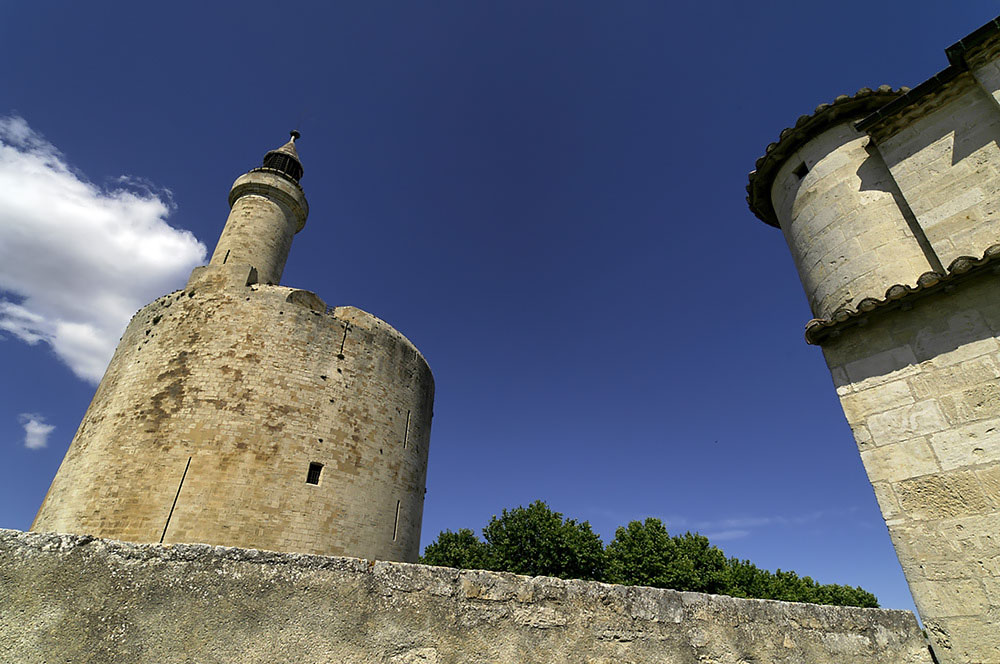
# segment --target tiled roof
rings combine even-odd
[[[862,88],[854,96],[844,95],[838,96],[832,103],[820,104],[811,115],[802,115],[792,127],[784,129],[780,134],[778,141],[768,145],[763,156],[756,161],[755,168],[749,175],[747,203],[756,216],[769,225],[778,227],[778,222],[771,199],[770,192],[776,173],[785,159],[808,141],[836,124],[865,117],[909,91],[905,86],[895,90],[886,84],[876,89]]]
[[[945,273],[927,272],[918,277],[916,286],[897,284],[890,287],[882,299],[870,297],[862,299],[855,307],[841,307],[828,318],[810,320],[806,325],[805,332],[806,341],[811,344],[821,344],[824,340],[835,337],[848,328],[865,324],[870,315],[897,309],[908,309],[915,301],[934,293],[951,291],[960,283],[976,276],[989,273],[1000,273],[1000,244],[995,244],[986,249],[981,259],[964,255],[951,262]]]

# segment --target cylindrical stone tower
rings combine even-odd
[[[806,341],[821,346],[839,397],[920,615],[941,664],[1000,663],[1000,412],[1000,244],[1000,23],[997,19],[947,50],[952,66],[912,90],[866,89],[823,105],[780,134],[750,175],[748,203],[758,217],[783,231],[815,317],[806,326]]]
[[[260,282],[279,279],[292,234],[303,227],[307,206],[297,180],[302,171],[292,142],[267,155],[263,166],[236,180],[230,199],[233,209],[210,265],[195,269],[185,289],[153,301],[133,317],[32,526],[32,530],[80,533],[139,542],[196,542],[294,552],[415,561],[418,553],[433,398],[433,379],[424,358],[405,337],[381,320],[350,306],[329,310],[314,293]]]

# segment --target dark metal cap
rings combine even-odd
[[[276,149],[268,152],[264,157],[262,167],[280,172],[298,184],[304,172],[302,165],[299,159],[295,145],[295,141],[301,136],[297,129],[290,132],[291,138],[287,143]]]

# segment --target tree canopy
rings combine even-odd
[[[706,537],[688,532],[683,535],[670,537],[663,523],[656,518],[647,518],[644,522],[632,521],[626,526],[617,529],[615,538],[608,546],[606,551],[607,559],[606,578],[609,582],[627,585],[640,585],[710,593],[723,593],[728,586],[726,558],[722,551],[711,545]]]
[[[421,563],[469,569],[480,569],[601,581],[626,585],[639,585],[745,597],[848,606],[878,607],[876,596],[858,587],[818,583],[809,577],[800,577],[794,572],[761,570],[748,560],[728,558],[704,536],[691,532],[671,536],[662,522],[654,518],[631,522],[617,529],[614,539],[606,548],[588,523],[566,518],[540,500],[527,506],[503,511],[499,517],[494,516],[483,530],[484,541],[477,538],[472,530],[444,531],[424,551]]]
[[[592,580],[602,580],[604,565],[604,548],[599,536],[592,532],[589,522],[579,523],[572,519],[564,519],[562,514],[552,511],[543,501],[535,501],[527,507],[519,507],[509,511],[505,509],[500,517],[494,516],[483,530],[492,569],[530,575],[541,575]]]
[[[421,562],[431,565],[468,569],[489,569],[487,546],[476,537],[471,529],[460,529],[457,533],[446,530],[440,533],[434,542],[425,547]]]

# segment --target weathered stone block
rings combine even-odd
[[[956,394],[945,395],[940,398],[941,406],[949,421],[953,424],[959,425],[989,418],[993,419],[1000,415],[1000,384],[992,383],[973,387]]]
[[[865,421],[876,446],[886,445],[933,433],[945,429],[948,425],[941,408],[935,400],[927,400],[904,406],[871,416]]]
[[[852,432],[859,450],[862,451],[873,448],[875,445],[869,430],[863,425],[857,424],[859,425],[852,425]]]
[[[872,486],[881,510],[884,519],[891,519],[899,515],[900,511],[899,504],[892,487],[891,483],[887,481],[873,481]]]
[[[981,314],[976,311],[966,311],[948,319],[945,326],[937,322],[928,325],[920,330],[913,345],[913,352],[920,361],[933,360],[936,365],[941,366],[964,362],[968,360],[986,355],[996,356],[998,350],[998,346],[992,332],[982,319]]]
[[[873,482],[883,480],[892,482],[936,472],[940,469],[929,445],[922,437],[909,440],[864,451],[861,454],[869,479]]]
[[[941,645],[935,649],[940,653],[945,653],[948,658],[941,663],[958,662],[973,664],[990,664],[1000,661],[1000,644],[996,639],[996,620],[984,621],[976,617],[944,617],[924,620],[925,627],[934,642]]]
[[[942,469],[946,470],[1000,461],[1000,419],[992,419],[952,428],[928,435],[928,437],[935,454],[941,464]]]
[[[933,520],[980,514],[992,508],[991,504],[984,494],[974,474],[970,471],[953,471],[946,474],[935,474],[901,481],[893,486],[902,511],[911,519],[924,520]]]
[[[945,581],[919,581],[913,584],[915,595],[919,594],[918,605],[921,611],[927,610],[928,615],[940,617],[974,616],[982,614],[990,608],[991,603],[981,583],[975,579],[953,579]]]
[[[1000,464],[995,464],[984,468],[976,468],[975,474],[979,481],[984,493],[991,504],[995,509],[1000,508]],[[1000,532],[991,535],[1000,538]]]
[[[912,349],[906,346],[901,347],[894,347],[884,351],[866,355],[852,361],[847,362],[844,368],[857,389],[863,389],[902,378],[917,372],[917,359]]]
[[[984,383],[996,380],[1000,375],[1000,369],[993,355],[987,354],[953,364],[947,364],[932,371],[922,371],[908,378],[914,396],[918,399],[924,399],[965,389]]]
[[[841,397],[841,404],[849,423],[864,422],[870,415],[889,411],[915,402],[912,392],[908,383],[904,378],[887,382],[877,383],[872,387],[854,390]]]

